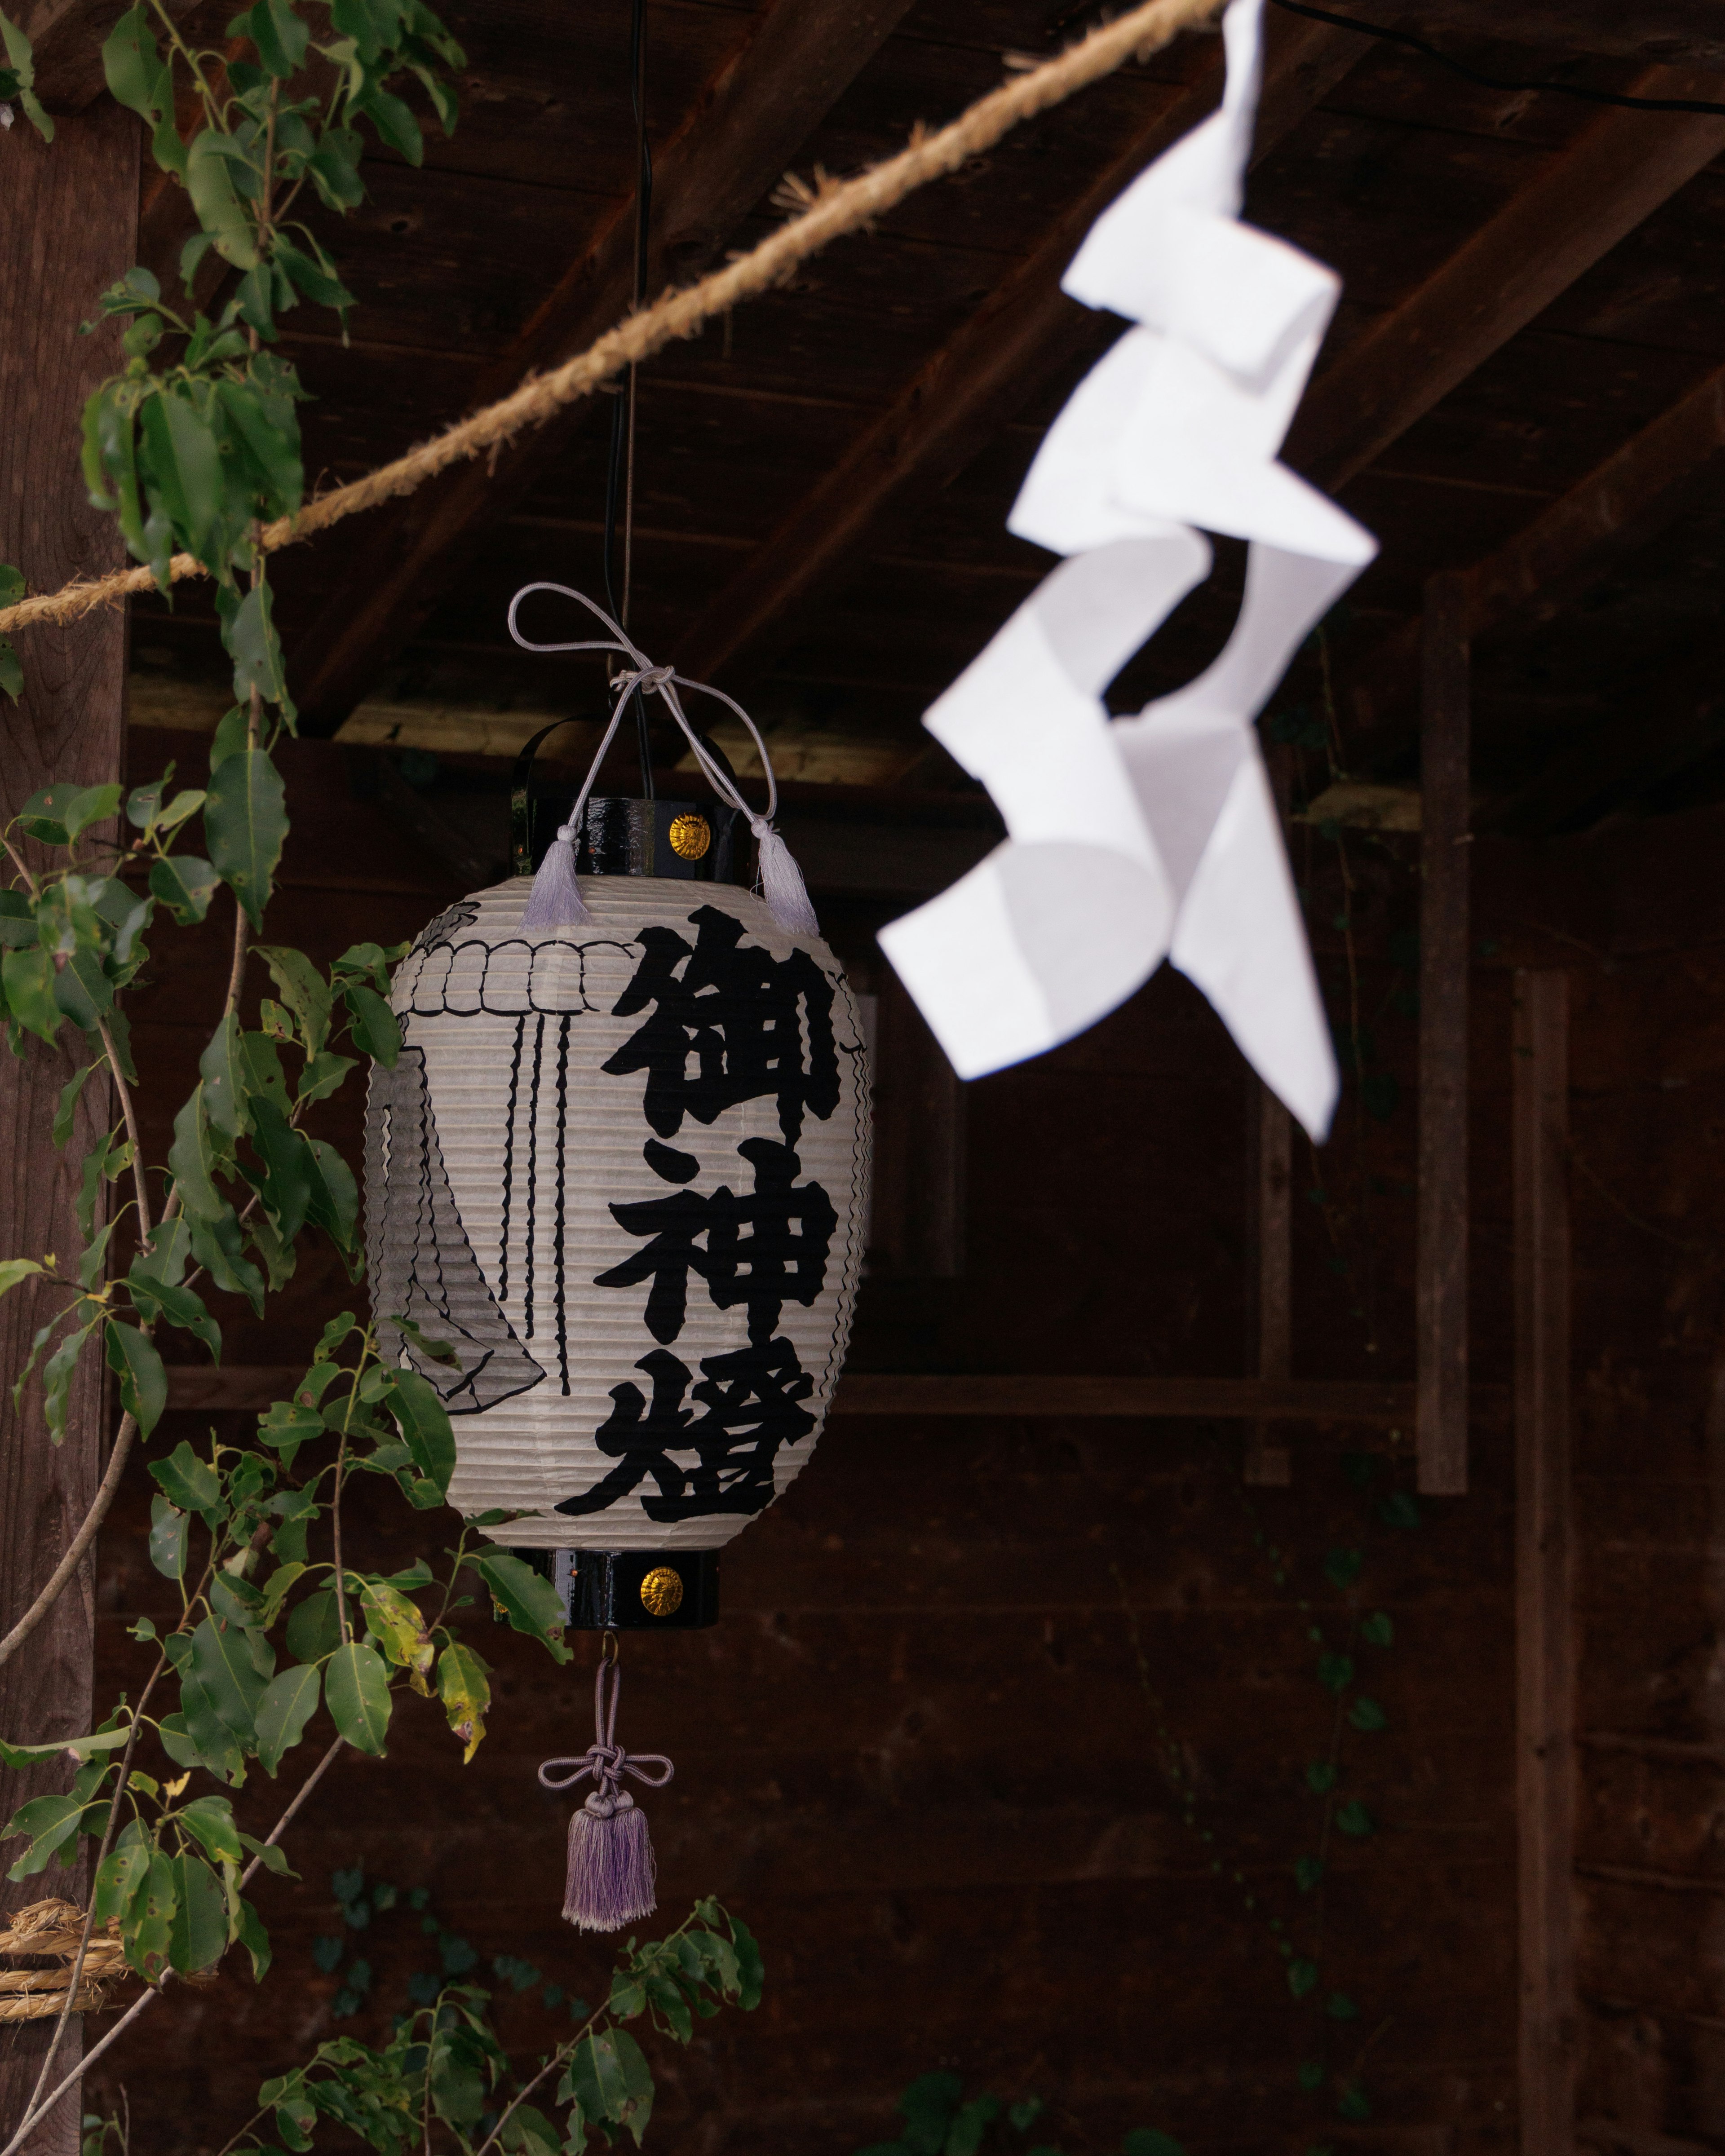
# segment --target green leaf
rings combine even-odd
[[[498,2135],[502,2146],[515,2156],[563,2156],[563,2135],[542,2113],[529,2104],[518,2103]]]
[[[1182,2145],[1165,2133],[1155,2129],[1137,2128],[1127,2132],[1122,2144],[1123,2156],[1186,2156]]]
[[[56,1147],[63,1149],[72,1136],[78,1105],[85,1086],[92,1073],[105,1068],[105,1059],[99,1056],[95,1061],[84,1067],[62,1088],[51,1132],[52,1139]],[[0,1294],[4,1292],[4,1286],[0,1285]]]
[[[1345,2021],[1358,2019],[1359,2009],[1349,1995],[1338,1990],[1332,1994],[1326,2003],[1325,2011],[1332,2019]]]
[[[1316,1964],[1308,1959],[1296,1958],[1288,1967],[1286,1975],[1289,1988],[1295,1999],[1302,1999],[1308,1995],[1315,1987],[1319,1979],[1319,1972]]]
[[[229,540],[226,527],[227,489],[219,444],[206,418],[187,395],[165,389],[144,401],[138,413],[140,473],[151,503],[169,519],[174,532],[212,574],[219,574],[226,568]]]
[[[239,1917],[235,1936],[247,1950],[251,1960],[254,1982],[261,1982],[270,1968],[272,1958],[272,1949],[268,1933],[252,1904],[242,1899],[239,1903]]]
[[[485,1717],[491,1703],[487,1666],[475,1650],[456,1642],[444,1647],[437,1661],[438,1689],[451,1730],[465,1745],[463,1763],[470,1763],[485,1733]]]
[[[1297,2083],[1303,2092],[1311,2093],[1322,2087],[1325,2079],[1325,2070],[1321,2061],[1309,2060],[1301,2062],[1297,2070]]]
[[[750,1929],[733,1915],[727,1919],[737,1957],[741,1988],[737,2004],[746,2011],[753,2011],[760,2004],[764,1984],[764,1965],[758,1945]]]
[[[3,1296],[25,1279],[43,1273],[44,1268],[36,1261],[26,1259],[0,1260],[0,1296]]]
[[[153,1847],[141,1822],[135,1818],[125,1825],[96,1876],[94,1913],[98,1926],[125,1916],[148,1874]]]
[[[51,1044],[64,1016],[54,995],[55,972],[50,955],[39,946],[33,949],[7,949],[0,963],[0,983],[3,983],[4,1000],[11,1015],[27,1029]]]
[[[151,1853],[147,1872],[123,1923],[122,1936],[128,1961],[141,1974],[153,1983],[169,1962],[178,1901],[179,1876],[175,1861],[158,1848]]]
[[[1014,2130],[1021,2134],[1026,2132],[1045,2107],[1042,2101],[1035,2097],[1029,2097],[1010,2106],[1007,2112],[1008,2121]]]
[[[1358,1799],[1351,1799],[1338,1807],[1335,1814],[1335,1823],[1340,1830],[1357,1838],[1368,1838],[1376,1830],[1375,1822],[1365,1806]]]
[[[174,1118],[175,1141],[167,1155],[167,1164],[182,1209],[193,1222],[215,1222],[232,1210],[214,1184],[215,1155],[210,1142],[208,1124],[201,1082]]]
[[[206,1115],[212,1127],[232,1141],[249,1133],[251,1122],[247,1109],[248,1070],[242,1044],[242,1031],[236,1013],[227,1011],[200,1059],[199,1068]]]
[[[353,1641],[337,1648],[330,1659],[325,1683],[326,1698],[339,1732],[360,1752],[382,1757],[392,1707],[386,1667],[377,1650],[362,1642]]]
[[[1368,1616],[1360,1625],[1360,1635],[1366,1642],[1375,1646],[1386,1648],[1393,1644],[1394,1635],[1394,1624],[1386,1613],[1378,1612]]]
[[[221,138],[208,127],[195,136],[187,152],[185,181],[201,226],[213,235],[213,244],[224,259],[243,270],[254,267],[259,259],[250,222],[234,191]]]
[[[488,1548],[470,1554],[464,1562],[478,1572],[487,1584],[495,1603],[513,1629],[542,1639],[560,1662],[571,1659],[562,1637],[567,1620],[563,1603],[552,1583],[522,1560],[501,1549]]]
[[[244,1295],[251,1303],[255,1314],[262,1316],[264,1300],[264,1283],[261,1273],[244,1257],[240,1225],[231,1208],[225,1207],[217,1219],[193,1221],[190,1225],[189,1241],[193,1257],[208,1272],[213,1285],[220,1291]]]
[[[110,1318],[106,1324],[106,1358],[109,1366],[117,1373],[121,1405],[136,1417],[141,1435],[148,1438],[167,1404],[167,1380],[161,1358],[151,1341],[136,1327]]]
[[[253,1100],[253,1144],[262,1163],[262,1173],[256,1179],[264,1204],[283,1242],[290,1243],[304,1224],[313,1197],[312,1159],[308,1142],[291,1128],[271,1101],[259,1096]]]
[[[446,1494],[456,1463],[456,1446],[450,1418],[429,1382],[412,1371],[398,1370],[388,1373],[388,1409],[411,1451],[419,1474],[436,1485],[440,1494]]]
[[[199,1457],[188,1441],[182,1440],[166,1459],[152,1462],[148,1471],[171,1502],[184,1511],[201,1512],[219,1506],[221,1496],[219,1478],[213,1465]]]
[[[172,77],[151,33],[149,8],[141,3],[126,11],[115,25],[101,49],[107,87],[118,102],[133,110],[153,126],[172,104]]]
[[[357,984],[347,987],[343,992],[351,1015],[350,1029],[355,1044],[387,1069],[394,1067],[402,1044],[400,1030],[394,1014],[383,998],[370,987]]]
[[[319,1661],[329,1655],[340,1643],[340,1630],[334,1589],[326,1588],[308,1596],[290,1614],[285,1635],[288,1650],[304,1662]]]
[[[1354,1701],[1347,1718],[1355,1729],[1363,1732],[1383,1732],[1388,1726],[1387,1717],[1381,1705],[1374,1700],[1362,1695]]]
[[[357,1066],[356,1059],[325,1051],[306,1059],[295,1094],[295,1105],[302,1106],[326,1097],[338,1091],[348,1073]]]
[[[215,870],[234,891],[254,927],[260,926],[288,828],[283,783],[267,753],[259,748],[230,754],[213,773],[203,814],[206,839]]]
[[[1355,1666],[1350,1657],[1333,1652],[1326,1652],[1318,1658],[1317,1672],[1320,1683],[1332,1693],[1340,1695],[1352,1681],[1355,1673]]]
[[[21,1835],[29,1837],[28,1847],[8,1871],[7,1878],[15,1881],[42,1871],[63,1848],[74,1840],[87,1816],[92,1819],[106,1811],[106,1805],[90,1803],[82,1794],[48,1795],[24,1804],[8,1823],[3,1839]]]
[[[1306,1772],[1307,1788],[1316,1794],[1325,1794],[1334,1787],[1337,1780],[1337,1768],[1332,1761],[1313,1761],[1308,1764]]]
[[[1333,1548],[1326,1554],[1323,1568],[1326,1578],[1339,1589],[1344,1589],[1353,1584],[1359,1575],[1364,1561],[1362,1552],[1356,1548]]]
[[[94,824],[111,819],[118,814],[123,790],[119,784],[105,783],[86,788],[74,793],[66,807],[62,818],[69,840],[76,839]]]
[[[273,1779],[284,1756],[298,1744],[320,1701],[321,1685],[320,1671],[315,1664],[299,1663],[282,1671],[272,1680],[261,1698],[255,1715],[259,1763]]]
[[[191,1834],[215,1861],[244,1862],[244,1846],[234,1817],[231,1802],[226,1798],[211,1795],[195,1799],[176,1815],[177,1822],[185,1832]]]
[[[1296,1861],[1294,1869],[1296,1884],[1301,1893],[1312,1892],[1324,1876],[1324,1866],[1321,1860],[1312,1856],[1303,1856]]]
[[[1337,2111],[1340,2116],[1352,2122],[1363,2122],[1372,2117],[1371,2107],[1363,2085],[1357,2081],[1352,2081],[1344,2085],[1337,2103]]]
[[[17,1771],[49,1759],[74,1757],[83,1763],[93,1754],[121,1748],[128,1738],[129,1726],[105,1730],[85,1737],[59,1740],[43,1744],[15,1746],[0,1741],[0,1763]]]
[[[85,1348],[100,1320],[94,1321],[72,1332],[47,1361],[44,1368],[44,1418],[52,1442],[57,1445],[64,1440],[70,1399],[70,1389]],[[121,1390],[124,1399],[126,1387],[122,1378]]]
[[[281,645],[271,619],[271,587],[259,580],[251,585],[225,629],[225,643],[234,662],[234,692],[237,700],[246,700],[255,689],[267,703],[290,707]],[[290,498],[299,489],[280,489],[281,513],[295,505]],[[272,489],[271,509],[278,507],[277,490]],[[295,458],[293,475],[298,477],[298,465]],[[234,409],[234,401],[229,399],[227,409]]]
[[[650,2116],[655,2091],[650,2074],[639,2046],[625,2030],[615,2027],[591,2034],[576,2046],[566,2074],[587,2119],[624,2125],[639,2146]]]
[[[200,1296],[193,1290],[157,1276],[135,1264],[126,1281],[141,1317],[151,1323],[162,1321],[200,1339],[208,1348],[214,1362],[221,1360],[221,1333]]]
[[[152,863],[148,879],[150,892],[165,905],[182,927],[203,920],[211,899],[222,880],[211,864],[198,857],[176,854]]]
[[[175,1581],[183,1578],[186,1565],[188,1515],[173,1506],[165,1496],[157,1496],[151,1499],[151,1522],[148,1539],[148,1552],[153,1567],[164,1576]]]
[[[309,28],[295,14],[287,0],[256,0],[256,4],[228,23],[228,35],[249,37],[266,71],[274,77],[284,80],[295,74],[304,62],[310,35]]]
[[[235,705],[224,713],[212,737],[209,752],[209,768],[212,774],[231,757],[245,752],[251,745],[251,722],[249,705]]]
[[[1417,1528],[1421,1523],[1421,1513],[1416,1500],[1409,1492],[1399,1491],[1392,1493],[1378,1508],[1379,1517],[1388,1525],[1405,1529]]]
[[[258,945],[254,949],[265,963],[283,1002],[293,1012],[308,1055],[316,1055],[326,1045],[332,1005],[332,991],[321,972],[305,953],[290,947]]]
[[[258,1672],[251,1657],[246,1633],[236,1627],[218,1628],[213,1620],[206,1618],[191,1634],[191,1671],[195,1681],[203,1687],[217,1717],[237,1737],[246,1742],[254,1738],[254,1713],[266,1687],[265,1679]]]

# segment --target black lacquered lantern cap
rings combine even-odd
[[[721,802],[604,797],[589,798],[583,809],[577,850],[577,870],[579,875],[639,876],[701,883],[742,885],[749,834],[742,814]],[[518,789],[515,804],[512,870],[519,875],[536,872],[573,803],[551,794],[530,798],[524,789]]]
[[[554,1550],[519,1548],[513,1553],[551,1579],[564,1604],[567,1623],[572,1629],[593,1630],[654,1630],[706,1629],[718,1621],[719,1550]]]

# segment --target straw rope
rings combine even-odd
[[[316,498],[295,515],[264,527],[262,547],[271,552],[395,497],[408,495],[459,462],[493,452],[675,340],[691,338],[708,321],[788,280],[801,264],[840,236],[869,225],[927,182],[956,171],[1019,125],[1114,71],[1131,59],[1148,57],[1182,31],[1216,14],[1223,0],[1147,0],[1055,59],[1013,77],[937,133],[915,132],[908,148],[843,182],[823,179],[809,208],[747,254],[692,285],[671,290],[599,338],[586,351],[371,474]],[[43,623],[64,623],[152,588],[151,572],[141,567],[69,584],[54,593],[28,598],[0,612],[0,636]],[[179,553],[170,563],[173,580],[207,573],[193,556]]]
[[[0,1958],[59,1958],[60,1966],[0,1971],[0,2023],[59,2015],[84,1930],[85,1912],[73,1902],[49,1898],[15,1912],[8,1929],[0,1932]],[[109,1988],[127,1973],[116,1922],[110,1922],[105,1932],[92,1934],[73,2010],[89,2012],[106,2005]]]

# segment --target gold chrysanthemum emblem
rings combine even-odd
[[[639,1591],[641,1601],[649,1613],[655,1618],[672,1615],[680,1606],[684,1594],[683,1581],[675,1568],[660,1566],[650,1571],[642,1580]]]
[[[668,836],[673,850],[681,860],[697,860],[706,855],[711,844],[711,830],[705,818],[698,813],[690,812],[679,814],[671,821]]]

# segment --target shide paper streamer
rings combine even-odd
[[[973,1078],[1034,1055],[1082,1031],[1122,1003],[1168,957],[1207,994],[1251,1065],[1316,1139],[1327,1132],[1339,1086],[1330,1036],[1252,721],[1301,641],[1377,551],[1372,536],[1276,459],[1340,290],[1335,274],[1284,243],[1238,221],[1259,85],[1263,0],[1234,0],[1224,21],[1228,79],[1221,110],[1150,167],[1097,220],[1062,280],[1069,295],[1136,323],[1091,372],[1055,422],[1025,480],[1009,528],[1065,557],[924,718],[928,729],[993,795],[1011,835],[941,896],[883,930],[880,943],[960,1075]],[[1102,691],[1212,564],[1204,529],[1250,542],[1244,603],[1229,644],[1201,677],[1130,718],[1110,720]]]

